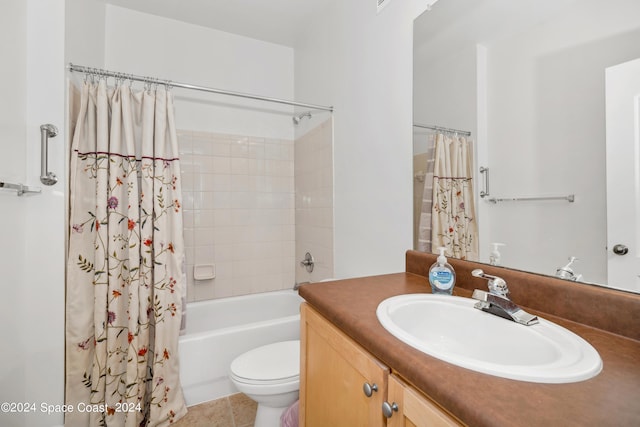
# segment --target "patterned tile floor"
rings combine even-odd
[[[174,425],[177,427],[253,427],[258,404],[243,394],[239,393],[212,401],[189,407],[187,415],[180,420]]]

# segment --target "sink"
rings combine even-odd
[[[487,374],[510,379],[542,383],[566,383],[582,381],[596,376],[602,370],[602,361],[597,351],[586,341],[572,332],[552,322],[539,318],[539,324],[526,326],[474,308],[475,300],[456,296],[424,294],[408,294],[389,298],[380,303],[377,309],[377,317],[384,328],[394,336],[410,346],[434,357],[458,366]]]

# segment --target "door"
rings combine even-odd
[[[623,64],[607,68],[605,72],[606,86],[606,130],[607,208],[607,234],[608,286],[640,293],[640,58]]]

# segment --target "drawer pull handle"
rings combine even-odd
[[[363,385],[363,389],[364,393],[367,397],[371,397],[373,393],[378,391],[378,387],[375,383],[371,385],[369,383],[365,382]]]
[[[394,402],[391,404],[385,401],[382,405],[382,409],[383,413],[386,418],[391,418],[393,414],[393,412],[398,412],[399,408],[397,404]]]

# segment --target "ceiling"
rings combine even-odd
[[[299,36],[311,20],[334,0],[99,0],[105,3],[202,26],[277,44],[294,47]]]

